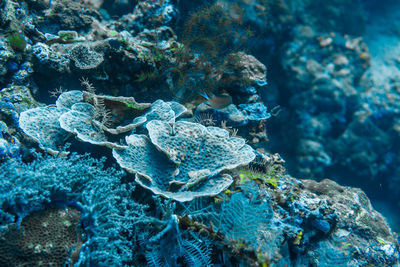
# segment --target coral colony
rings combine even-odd
[[[188,1],[162,0],[124,1],[0,0],[0,266],[376,266],[396,266],[400,264],[399,238],[400,178],[400,78],[399,49],[400,3],[390,1],[383,6],[372,0],[281,0],[201,0]]]

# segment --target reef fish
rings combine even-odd
[[[211,92],[209,97],[205,91],[199,93],[201,96],[208,100],[207,103],[209,105],[213,108],[220,109],[224,108],[231,104],[232,102],[232,97],[228,94],[213,95]]]

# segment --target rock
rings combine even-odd
[[[64,74],[70,72],[70,59],[68,55],[56,51],[51,48],[47,45],[42,43],[37,43],[32,47],[33,59],[33,67],[34,71],[45,75],[50,76],[56,74]]]
[[[238,109],[235,104],[231,104],[224,108],[218,109],[213,108],[206,103],[202,103],[196,108],[195,113],[195,117],[199,117],[206,116],[204,114],[210,114],[210,115],[215,123],[219,124],[223,121],[226,121],[226,124],[234,127],[247,125],[248,119],[245,114]]]
[[[253,85],[261,87],[267,84],[266,77],[266,67],[253,56],[246,54],[242,52],[240,52],[229,55],[226,61],[224,69],[224,73],[221,78],[221,82],[228,88],[245,87]]]

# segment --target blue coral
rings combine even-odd
[[[270,199],[268,195],[261,195],[258,186],[254,183],[243,184],[240,188],[242,191],[233,193],[230,197],[225,196],[220,204],[208,204],[204,207],[203,203],[194,201],[185,206],[185,213],[195,220],[200,220],[207,224],[211,221],[215,230],[225,235],[226,239],[237,242],[244,242],[249,244],[255,249],[261,246],[264,250],[266,246],[263,241],[259,240],[260,230],[266,231],[276,227],[272,225],[273,221],[273,210],[270,203]],[[270,240],[272,245],[272,240]]]
[[[240,104],[239,107],[247,116],[248,120],[253,121],[257,121],[265,120],[271,117],[271,114],[267,112],[267,107],[263,104],[259,102],[255,103],[245,104]]]
[[[89,92],[71,91],[60,95],[55,106],[40,107],[22,112],[19,120],[21,129],[36,141],[44,149],[55,154],[70,134],[75,134],[82,141],[97,145],[105,146],[113,149],[113,155],[121,167],[136,175],[136,180],[140,185],[166,197],[181,201],[187,201],[205,195],[216,195],[228,187],[233,181],[232,177],[227,174],[220,175],[221,171],[233,169],[239,166],[249,164],[255,157],[253,150],[243,139],[229,136],[229,132],[217,127],[205,127],[200,124],[180,121],[175,122],[177,118],[186,111],[185,107],[176,102],[165,102],[159,99],[152,104],[139,104],[131,97],[97,96]],[[130,124],[117,126],[116,128],[108,128],[101,122],[96,120],[95,111],[102,107],[106,109],[105,105],[98,104],[106,100],[117,106],[122,106],[127,110],[133,113],[137,109],[151,108],[141,116],[134,118]],[[132,131],[139,130],[144,131],[148,131],[149,139],[144,135],[133,134],[125,137],[126,145],[111,140],[110,135],[128,134]]]
[[[179,228],[179,221],[177,215],[172,215],[167,222],[163,222],[166,224],[163,230],[153,236],[147,238],[142,242],[146,249],[145,255],[148,266],[182,266],[178,263],[183,260],[187,265],[185,266],[211,266],[211,244],[206,240],[202,239],[193,233],[190,235],[191,239],[185,237],[185,233],[181,232]]]
[[[205,127],[200,124],[185,122],[177,122],[171,126],[167,121],[153,120],[146,125],[150,139],[143,135],[131,135],[126,137],[127,146],[122,149],[113,148],[113,154],[120,166],[132,173],[136,173],[136,181],[142,186],[158,194],[180,201],[189,201],[196,197],[216,195],[227,188],[234,181],[229,174],[219,174],[225,170],[229,170],[249,163],[256,157],[251,146],[246,145],[244,140],[240,138],[230,137],[228,131],[215,127]]]
[[[132,251],[134,247],[135,226],[143,220],[145,207],[134,202],[130,196],[134,188],[128,184],[120,184],[125,173],[112,169],[104,169],[103,161],[96,160],[87,156],[74,154],[69,157],[40,157],[27,165],[19,160],[10,160],[0,166],[0,214],[1,230],[6,231],[7,224],[15,222],[20,223],[23,218],[35,211],[46,209],[49,205],[70,206],[76,206],[82,213],[81,224],[86,234],[86,237],[79,256],[78,266],[121,266],[132,260],[133,255]]]
[[[0,162],[3,160],[10,158],[15,158],[19,156],[20,152],[20,144],[18,139],[14,137],[9,134],[7,125],[4,122],[0,121]]]

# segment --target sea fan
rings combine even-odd
[[[211,244],[208,242],[204,240],[199,239],[189,240],[183,239],[182,241],[183,253],[185,261],[189,266],[211,266]]]
[[[144,254],[147,261],[147,266],[211,266],[211,247],[210,243],[197,236],[196,234],[188,232],[180,232],[178,225],[178,218],[176,215],[172,215],[166,223],[166,225],[163,230],[153,236],[149,236],[141,242],[147,249]]]
[[[213,213],[211,218],[217,230],[223,233],[228,238],[235,240],[250,243],[256,250],[257,246],[257,238],[259,230],[266,227],[269,223],[272,215],[272,210],[269,203],[261,199],[259,199],[255,196],[250,198],[243,192],[233,193],[231,198],[224,201],[221,206],[221,210],[219,214]]]
[[[187,213],[192,219],[201,221],[207,225],[211,221],[215,229],[225,235],[227,239],[235,241],[246,242],[252,245],[256,250],[258,243],[259,230],[266,228],[271,221],[273,214],[272,209],[268,200],[268,196],[260,196],[257,185],[253,181],[240,186],[242,191],[233,193],[231,197],[225,196],[221,204],[216,204],[204,208],[205,202],[201,200],[195,200],[184,206],[184,213]]]

